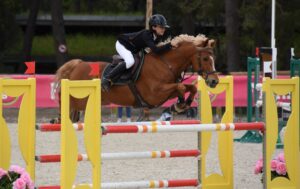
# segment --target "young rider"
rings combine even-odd
[[[169,43],[159,47],[155,46],[162,41],[162,36],[164,35],[166,28],[170,28],[169,27],[166,20],[164,16],[159,14],[156,14],[150,17],[149,24],[149,30],[142,30],[138,32],[132,33],[128,33],[119,35],[116,42],[116,49],[118,53],[124,60],[124,62],[122,62],[117,65],[111,70],[109,74],[102,79],[102,90],[108,91],[116,78],[127,69],[133,66],[134,60],[133,54],[135,54],[149,46],[152,52],[159,54],[163,53],[171,49],[172,45]]]

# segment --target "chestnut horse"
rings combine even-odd
[[[180,35],[171,40],[171,42],[173,49],[161,55],[157,55],[151,52],[145,55],[144,60],[144,64],[141,70],[140,75],[135,84],[135,87],[141,98],[148,107],[153,108],[161,105],[168,100],[180,96],[184,97],[185,93],[189,92],[189,95],[186,100],[188,106],[190,105],[194,98],[197,90],[194,84],[184,84],[180,82],[183,79],[181,74],[191,66],[193,70],[203,77],[209,87],[215,87],[218,83],[219,79],[215,69],[213,49],[215,42],[202,35],[195,36],[184,35]],[[56,73],[56,81],[59,85],[60,79],[81,80],[89,80],[94,78],[89,75],[91,69],[88,63],[78,59],[73,59],[61,66]],[[112,103],[124,106],[136,106],[136,97],[128,85],[117,85],[112,87],[108,92],[101,91],[101,101],[102,105],[106,105]],[[71,97],[71,110],[80,111],[84,110],[86,105],[86,99],[75,99]],[[104,70],[104,68],[110,63],[99,62],[100,72]],[[79,118],[70,118],[74,121]],[[102,73],[99,73],[101,78]]]

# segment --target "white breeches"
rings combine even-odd
[[[120,44],[118,40],[116,43],[116,49],[118,53],[124,60],[126,64],[126,68],[128,69],[133,66],[134,62],[134,58],[131,52],[132,51],[127,50],[121,43]]]

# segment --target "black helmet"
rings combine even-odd
[[[152,15],[149,21],[149,25],[151,29],[152,26],[154,26],[158,25],[163,27],[165,28],[169,28],[169,25],[167,25],[167,21],[163,15],[159,14],[154,14],[156,15]]]

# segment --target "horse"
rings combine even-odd
[[[185,103],[184,107],[188,107],[192,102],[197,92],[197,89],[194,84],[182,84],[182,75],[191,65],[193,71],[196,72],[204,78],[207,86],[214,88],[218,84],[219,80],[218,75],[215,69],[215,59],[213,51],[215,44],[215,40],[210,39],[203,35],[192,36],[184,34],[181,34],[170,41],[173,47],[171,50],[160,55],[155,54],[152,52],[144,55],[144,63],[141,68],[139,77],[134,83],[121,85],[113,85],[109,91],[101,91],[101,101],[102,105],[107,105],[111,103],[123,106],[130,106],[140,108],[153,108],[158,107],[168,100],[177,97],[184,97],[185,93],[189,93],[189,96],[185,99]],[[55,77],[55,82],[59,85],[61,79],[78,80],[90,80],[96,77],[90,75],[91,69],[88,62],[78,59],[74,59],[67,62],[57,70]],[[86,102],[87,99],[76,99],[70,96],[70,108],[73,113],[72,122],[78,121],[78,112],[85,110]],[[101,79],[104,70],[110,63],[106,62],[98,62],[99,66],[99,76]]]

